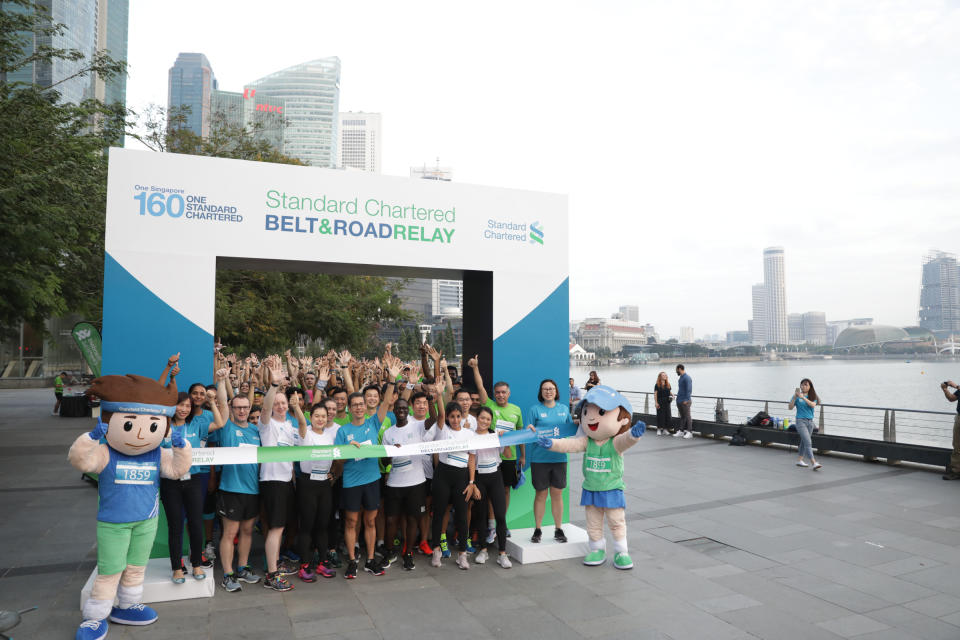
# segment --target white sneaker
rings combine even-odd
[[[442,567],[441,562],[442,552],[438,545],[433,551],[431,562],[431,566],[436,567]]]
[[[693,437],[693,435],[691,431],[685,431],[682,437],[684,438],[682,439],[692,439]]]
[[[676,438],[683,437],[684,433],[682,430],[678,430],[671,436]]]
[[[469,570],[469,562],[468,557],[466,552],[459,552],[457,560],[457,566],[462,570]]]
[[[52,411],[51,414],[53,416],[57,416],[60,414],[56,411]]]
[[[487,536],[485,540],[488,545],[493,543],[496,539],[497,534],[495,529],[490,529]]]
[[[801,467],[806,467],[810,466],[803,460],[799,460],[796,462],[796,466]]]
[[[212,541],[206,543],[204,550],[204,554],[208,560],[212,560],[216,558],[216,552],[215,547]]]
[[[658,436],[662,436],[662,429],[658,428],[657,431],[656,435]]]
[[[497,562],[503,569],[509,569],[513,566],[509,558],[506,554],[499,554],[498,557]]]
[[[488,552],[486,548],[479,551],[475,557],[475,564],[484,564],[487,560],[489,556]]]

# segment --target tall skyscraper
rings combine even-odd
[[[766,290],[763,284],[755,284],[752,288],[752,312],[753,318],[748,324],[750,332],[750,342],[756,345],[765,345],[768,343],[767,336],[767,326],[766,313],[767,297]]]
[[[285,101],[284,115],[289,124],[285,133],[283,153],[318,167],[335,167],[339,158],[337,150],[338,138],[338,123],[341,63],[338,57],[328,57],[305,62],[271,74],[248,84],[248,88],[257,90],[257,97],[281,98]]]
[[[635,322],[639,322],[639,306],[631,306],[620,306],[619,311],[622,316],[624,320]]]
[[[168,112],[175,113],[182,108],[185,120],[183,128],[190,130],[199,136],[205,137],[209,134],[212,92],[218,88],[216,79],[208,59],[201,53],[180,53],[168,73]]]
[[[243,93],[217,90],[212,91],[210,104],[211,122],[221,118],[229,127],[246,127],[248,131],[255,131],[256,135],[266,140],[278,151],[282,152],[285,138],[285,123],[284,119],[285,101],[281,98],[273,98],[259,95],[254,89],[246,88]]]
[[[922,279],[920,296],[919,321],[920,326],[933,332],[938,332],[942,335],[952,333],[960,332],[960,272],[955,255],[939,251],[932,251],[924,257],[922,268]]]
[[[377,113],[355,112],[339,112],[339,166],[352,168],[375,173],[381,173],[381,114]]]
[[[129,0],[98,0],[97,21],[97,50],[106,52],[113,58],[117,60],[126,60],[128,41]],[[95,97],[109,104],[117,102],[126,105],[126,74],[119,74],[108,80],[104,80],[98,76],[94,78],[94,93]]]
[[[789,336],[787,320],[784,262],[784,249],[780,247],[769,247],[764,250],[764,286],[766,294],[766,304],[765,308],[766,322],[766,339],[767,343],[785,344],[789,343]]]

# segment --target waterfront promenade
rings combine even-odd
[[[282,595],[253,585],[234,595],[218,589],[213,599],[159,604],[160,622],[146,628],[111,627],[111,639],[210,638],[538,638],[809,639],[846,638],[960,638],[960,482],[944,482],[937,471],[865,463],[858,460],[824,456],[822,473],[794,468],[795,455],[781,448],[727,447],[726,442],[698,438],[688,441],[648,434],[626,456],[629,541],[635,569],[621,573],[608,565],[592,569],[572,560],[502,569],[491,563],[459,572],[451,563],[434,570],[420,557],[412,574],[393,566],[382,579],[365,574],[352,582],[339,578],[306,585],[294,579],[295,589]],[[69,443],[92,424],[89,420],[50,417],[50,390],[0,390],[0,610],[38,606],[11,635],[21,639],[71,638],[79,621],[79,592],[94,565],[96,490],[65,462]],[[580,484],[579,455],[570,464],[571,497],[577,504]],[[573,506],[571,520],[583,525],[583,508]]]

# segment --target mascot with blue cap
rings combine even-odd
[[[108,634],[108,620],[119,624],[143,626],[157,621],[157,612],[142,603],[144,575],[157,528],[159,509],[159,477],[178,478],[188,472],[192,462],[191,446],[183,437],[183,427],[174,428],[171,437],[173,449],[160,449],[161,442],[169,430],[168,419],[174,415],[178,394],[174,379],[165,387],[155,380],[137,375],[107,375],[94,380],[86,394],[100,398],[102,415],[93,431],[81,435],[70,448],[68,459],[72,466],[85,473],[99,473],[99,505],[97,519],[97,574],[90,595],[82,607],[83,620],[75,636],[76,640],[100,640]]]
[[[632,405],[624,396],[609,386],[599,385],[590,389],[580,406],[580,428],[587,437],[575,437],[555,440],[542,436],[537,441],[541,447],[564,453],[583,452],[583,485],[580,504],[585,507],[586,521],[590,551],[582,562],[588,566],[602,565],[606,559],[606,543],[603,531],[604,517],[613,536],[615,553],[612,565],[618,569],[631,569],[634,565],[628,553],[626,529],[622,454],[636,443],[645,431],[646,425],[641,420],[632,426]]]

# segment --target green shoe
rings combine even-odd
[[[630,556],[626,553],[616,553],[614,560],[614,567],[623,570],[632,569],[634,565]]]
[[[605,549],[597,549],[599,550],[594,550],[587,554],[583,560],[583,564],[590,566],[595,566],[602,565],[605,561]]]

